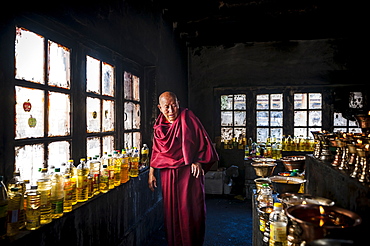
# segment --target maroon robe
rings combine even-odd
[[[151,167],[160,169],[164,209],[165,224],[167,235],[168,246],[187,246],[202,245],[204,240],[206,211],[204,192],[204,178],[203,174],[196,178],[191,174],[191,164],[197,162],[201,163],[204,170],[208,171],[214,162],[218,160],[218,156],[208,135],[198,118],[188,109],[181,108],[179,115],[171,125],[161,113],[154,124],[154,134],[151,161]]]

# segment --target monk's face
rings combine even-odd
[[[175,121],[179,114],[179,103],[177,99],[170,94],[168,93],[164,93],[160,96],[159,101],[159,103],[158,108],[169,122],[172,123]]]

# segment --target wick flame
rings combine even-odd
[[[302,204],[307,204],[307,202],[306,201],[302,201]]]
[[[370,115],[370,111],[368,111],[368,115]]]
[[[366,144],[365,147],[365,148],[368,152],[370,144]]]
[[[325,211],[323,207],[321,206],[319,206],[319,209],[320,215],[324,215],[325,213]],[[319,225],[320,227],[324,225],[325,222],[324,221],[321,216],[320,219]]]
[[[343,137],[344,138],[346,138],[346,134],[344,132]]]

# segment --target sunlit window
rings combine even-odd
[[[115,129],[115,74],[114,66],[90,56],[86,56],[86,90],[87,94],[86,101],[86,122],[87,128],[86,130],[89,135],[87,139],[87,156],[90,157],[97,155],[101,156],[105,152],[112,153],[114,149],[114,136],[113,136]],[[102,134],[106,136],[96,136],[96,134]]]
[[[336,132],[345,132],[356,133],[360,133],[362,132],[361,128],[359,128],[356,120],[350,120],[343,117],[342,113],[334,113],[333,125],[334,125],[333,131]]]
[[[60,167],[62,163],[70,158],[71,125],[70,112],[71,114],[70,69],[70,49],[67,47],[46,38],[36,33],[21,27],[16,27],[15,48],[15,106],[15,167],[21,171],[21,177],[35,182],[36,173],[39,168],[52,165],[56,167]],[[51,137],[64,137],[64,141],[56,140]]]
[[[238,140],[246,138],[246,123],[247,117],[246,108],[247,110],[246,103],[246,94],[229,94],[227,95],[221,95],[220,99],[221,117],[221,141],[225,143],[232,140]]]
[[[282,139],[283,131],[283,94],[260,94],[256,96],[256,132],[257,142],[266,142],[267,137],[271,137],[279,141]]]
[[[294,136],[301,136],[305,138],[311,136],[311,131],[320,131],[322,128],[322,93],[295,93],[294,96]]]

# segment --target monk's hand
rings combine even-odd
[[[204,175],[204,171],[201,164],[197,162],[196,163],[192,163],[191,168],[191,172],[195,178],[198,178],[200,174]]]
[[[156,178],[154,174],[154,168],[150,167],[149,175],[148,180],[149,189],[152,191],[154,191],[155,188],[157,188],[157,182]]]

